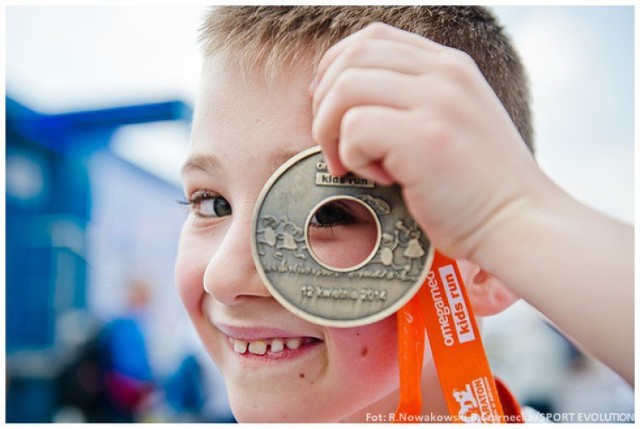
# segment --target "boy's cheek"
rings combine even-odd
[[[329,329],[329,337],[331,343],[328,347],[328,364],[331,369],[332,389],[339,390],[342,398],[351,398],[353,407],[360,409],[384,398],[393,393],[399,387],[398,371],[396,319],[395,315],[376,323],[358,328],[340,329]],[[354,408],[351,412],[358,411]]]
[[[330,329],[331,346],[335,350],[329,350],[330,355],[344,364],[343,368],[348,371],[364,365],[380,374],[388,370],[392,372],[397,366],[397,332],[396,319],[395,315],[373,324],[357,328],[343,329]]]
[[[190,317],[195,311],[199,311],[200,301],[204,292],[203,280],[206,264],[201,263],[190,253],[182,251],[182,246],[180,247],[176,261],[175,270],[175,278],[178,294]]]

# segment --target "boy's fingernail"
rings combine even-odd
[[[333,176],[342,176],[348,173],[348,172],[338,161],[337,163],[327,158],[326,161],[328,172]]]

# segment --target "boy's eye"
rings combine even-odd
[[[226,199],[220,196],[211,196],[205,193],[196,193],[191,198],[189,202],[194,213],[198,216],[211,218],[222,217],[231,215],[232,211],[231,205],[229,203]]]
[[[212,217],[218,217],[227,216],[231,214],[231,207],[227,200],[222,197],[215,197],[213,198],[207,198],[202,200],[199,204],[199,214],[203,216]]]
[[[317,209],[309,223],[310,226],[318,228],[330,227],[340,225],[347,225],[353,223],[355,219],[350,210],[340,202],[330,202]]]

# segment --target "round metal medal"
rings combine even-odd
[[[379,186],[370,180],[351,175],[336,177],[329,174],[320,147],[314,147],[302,152],[285,162],[270,178],[259,196],[254,212],[252,230],[252,253],[259,275],[273,296],[286,308],[300,317],[321,325],[337,327],[351,327],[373,323],[390,315],[411,299],[421,286],[429,271],[433,259],[434,249],[426,235],[408,213],[398,186]]]

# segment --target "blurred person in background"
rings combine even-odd
[[[146,321],[146,311],[152,298],[150,285],[143,279],[134,279],[131,283],[128,293],[128,305],[125,312],[119,317],[106,324],[99,336],[100,362],[108,408],[113,422],[132,422],[136,420],[136,415],[144,411],[145,401],[154,388],[154,379],[149,361],[145,339],[144,328]]]
[[[59,422],[133,422],[138,420],[145,411],[146,402],[154,388],[154,379],[148,356],[144,330],[147,309],[151,299],[151,290],[149,284],[141,279],[133,279],[127,290],[126,307],[122,314],[101,326],[96,323],[86,327],[88,332],[86,341],[81,345],[75,355],[60,372],[56,380],[56,402],[57,410],[54,419]]]

